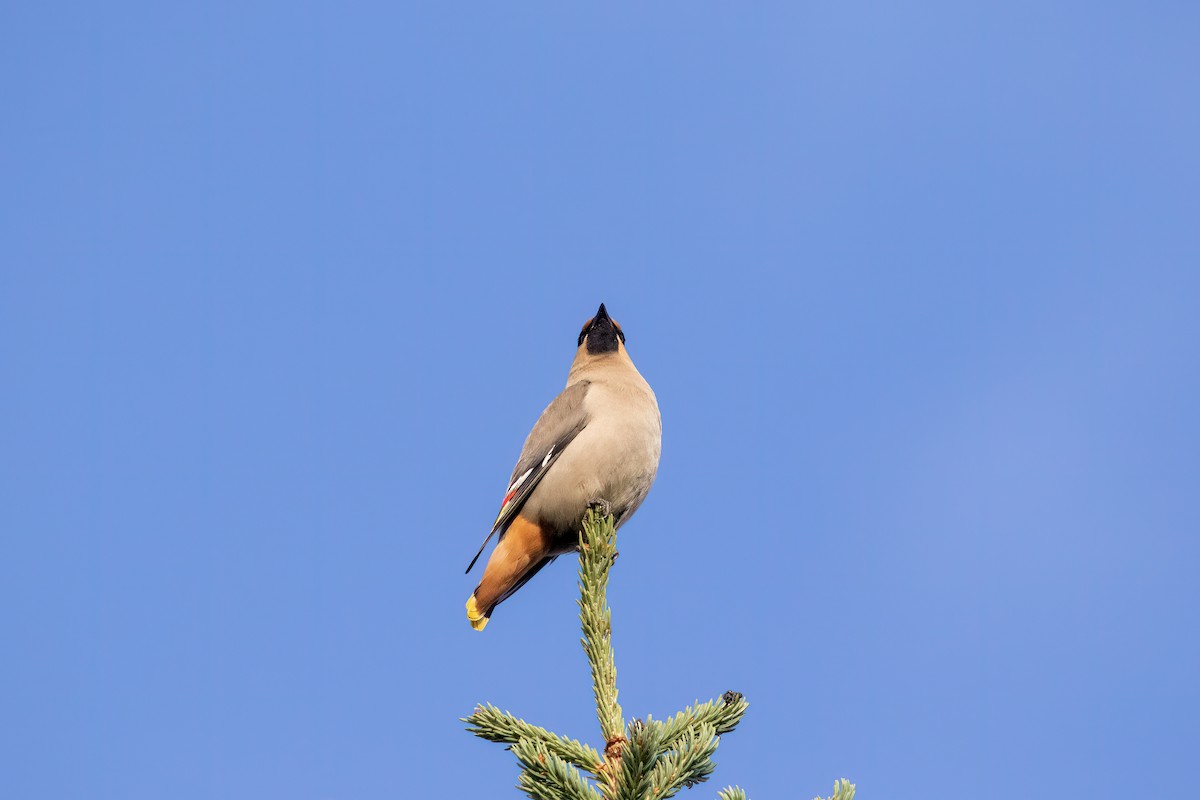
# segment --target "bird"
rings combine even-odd
[[[477,632],[484,629],[497,606],[510,597],[557,556],[575,550],[582,519],[589,506],[596,505],[612,516],[618,529],[643,503],[656,477],[661,453],[661,417],[655,394],[635,366],[626,349],[626,334],[601,303],[596,314],[582,326],[564,390],[546,407],[529,434],[511,476],[493,527],[465,571],[470,572],[494,534],[499,539],[487,562],[481,579],[466,603],[468,621]]]

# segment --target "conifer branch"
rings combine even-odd
[[[711,725],[699,725],[688,730],[674,746],[674,750],[663,755],[649,775],[650,791],[648,797],[655,800],[672,797],[681,789],[707,780],[716,766],[710,759],[720,742]]]
[[[600,794],[594,790],[583,776],[565,761],[552,753],[542,742],[523,739],[510,748],[524,768],[519,779],[519,787],[535,800],[600,800]]]
[[[621,772],[619,782],[624,797],[645,798],[651,790],[650,774],[657,760],[664,751],[663,742],[665,730],[661,722],[648,720],[644,723],[635,720],[629,727],[628,742],[622,755]]]
[[[836,780],[834,786],[834,793],[826,800],[853,800],[856,787],[846,779]],[[818,797],[813,800],[822,800],[822,798]]]
[[[469,732],[490,741],[506,744],[515,744],[523,740],[543,744],[548,752],[570,764],[575,765],[595,777],[602,760],[600,754],[593,748],[573,739],[563,736],[558,736],[544,729],[529,723],[488,703],[478,707],[471,716],[462,720],[467,723]]]
[[[615,658],[611,641],[611,611],[607,604],[606,591],[609,572],[617,556],[613,517],[602,514],[598,508],[590,506],[585,515],[579,539],[580,565],[580,597],[578,601],[583,637],[581,641],[590,666],[598,717],[605,742],[604,762],[601,766],[604,796],[610,800],[621,798],[621,761],[624,748],[627,742],[622,712],[617,697]]]
[[[578,602],[583,632],[582,644],[590,665],[599,721],[608,749],[616,742],[624,741],[623,715],[617,699],[615,658],[611,642],[611,612],[607,604],[606,589],[609,571],[616,557],[614,524],[611,516],[602,516],[595,507],[588,509],[580,536],[580,580],[581,596]]]
[[[690,727],[704,724],[713,725],[716,734],[721,735],[732,731],[740,722],[748,707],[748,703],[739,692],[727,691],[719,701],[713,701],[688,707],[670,718],[663,724],[666,730],[665,738],[668,743],[676,742]]]

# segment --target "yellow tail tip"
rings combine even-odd
[[[467,617],[473,629],[477,631],[483,631],[489,621],[489,617],[482,613],[479,609],[474,595],[472,594],[469,598],[466,604]]]

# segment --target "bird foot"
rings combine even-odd
[[[609,516],[612,514],[611,505],[608,501],[602,498],[596,498],[589,501],[589,507],[595,509],[603,516]]]

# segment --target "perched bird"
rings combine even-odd
[[[576,549],[581,521],[589,504],[597,503],[613,515],[616,527],[627,521],[644,500],[656,476],[661,448],[661,419],[655,395],[632,362],[625,347],[625,334],[601,304],[595,316],[582,327],[565,389],[545,409],[525,441],[493,527],[466,571],[470,571],[493,535],[499,534],[499,541],[487,562],[481,581],[466,603],[467,616],[474,630],[483,630],[497,605],[504,601],[559,555]]]

